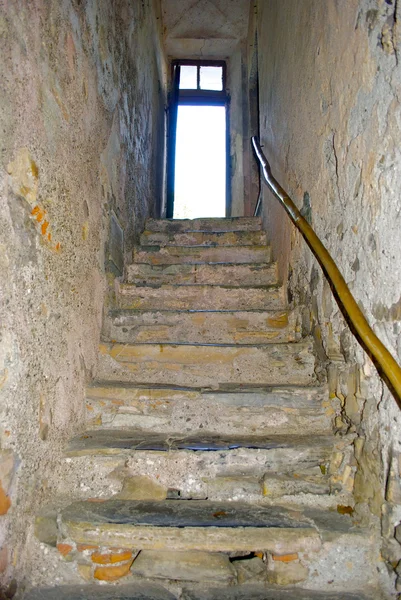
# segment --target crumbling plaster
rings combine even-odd
[[[394,355],[401,362],[401,205],[400,196],[401,174],[401,93],[400,38],[401,6],[394,0],[356,0],[284,2],[277,0],[262,0],[258,4],[259,74],[261,139],[275,175],[301,208],[310,199],[313,226],[333,256],[373,328]],[[372,513],[381,519],[384,540],[382,553],[391,574],[401,557],[401,546],[394,540],[394,527],[401,521],[400,464],[401,415],[399,407],[378,376],[371,362],[352,337],[322,275],[305,243],[265,188],[264,193],[264,217],[283,281],[288,283],[289,302],[304,303],[309,309],[304,322],[305,332],[312,331],[321,349],[322,359],[328,360],[331,394],[339,400],[337,424],[339,430],[355,431],[355,463],[358,467],[354,487],[357,519]]]
[[[0,354],[0,582],[5,585],[13,576],[20,585],[36,565],[30,544],[33,516],[52,494],[50,481],[55,481],[54,469],[67,437],[84,424],[84,387],[96,362],[106,287],[105,268],[112,212],[125,232],[125,252],[129,252],[148,215],[159,215],[162,205],[165,88],[157,6],[149,0],[142,2],[94,0],[4,1],[0,10],[1,95],[0,124],[1,147],[0,192],[1,337]]]

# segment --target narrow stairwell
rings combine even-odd
[[[57,494],[57,511],[44,511],[36,520],[36,535],[45,547],[58,547],[75,586],[32,590],[26,598],[48,600],[55,598],[108,598],[205,600],[358,599],[379,597],[373,593],[377,550],[374,530],[357,527],[352,518],[352,481],[355,467],[351,459],[352,435],[340,436],[333,432],[333,412],[326,383],[318,379],[312,339],[302,337],[298,310],[289,311],[259,218],[230,218],[187,221],[149,220],[124,281],[117,284],[115,305],[105,318],[98,371],[86,394],[87,430],[71,440],[66,451],[63,481]],[[118,586],[96,587],[98,582],[116,582]]]

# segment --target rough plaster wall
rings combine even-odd
[[[399,63],[401,48],[401,5],[394,0],[353,0],[285,2],[278,0],[259,1],[259,61],[262,143],[275,175],[301,208],[305,193],[309,193],[313,225],[338,264],[352,291],[374,329],[395,356],[401,361],[401,196],[401,67]],[[337,422],[339,431],[355,431],[355,477],[354,488],[358,518],[376,515],[381,521],[384,539],[382,553],[391,574],[401,557],[401,547],[394,538],[394,526],[401,521],[400,461],[401,417],[399,408],[377,375],[374,367],[353,339],[310,252],[269,194],[264,192],[264,215],[283,279],[288,282],[290,301],[305,302],[309,310],[305,320],[305,331],[311,328],[321,347],[322,358],[329,358],[329,381],[332,395],[339,400]]]
[[[157,27],[151,2],[93,0],[13,1],[0,3],[1,64],[0,155],[0,258],[1,280],[0,311],[0,481],[0,582],[5,585],[13,575],[19,582],[35,568],[35,557],[30,555],[33,515],[53,494],[49,482],[66,438],[82,425],[84,416],[83,391],[96,360],[105,287],[105,253],[112,209],[125,229],[126,245],[128,249],[148,213],[156,213],[161,164],[157,142],[163,142],[163,93],[157,49]]]
[[[230,156],[231,194],[231,214],[226,216],[244,216],[244,171],[243,148],[243,109],[244,83],[244,67],[243,63],[244,43],[239,43],[227,62],[227,83],[228,93],[230,97],[229,113],[230,125]]]

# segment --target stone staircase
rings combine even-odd
[[[105,318],[97,373],[86,394],[87,430],[69,441],[54,505],[36,518],[36,534],[43,552],[64,565],[62,582],[76,585],[30,591],[26,598],[44,600],[56,598],[108,598],[205,600],[280,599],[321,600],[379,598],[373,566],[379,556],[374,529],[359,528],[353,519],[353,487],[352,436],[335,436],[333,428],[334,411],[325,382],[318,379],[312,340],[301,336],[299,313],[288,310],[259,218],[230,218],[187,221],[149,220],[124,281],[116,284],[115,304]],[[50,568],[40,581],[52,585],[58,582]],[[101,582],[115,583],[106,588],[95,585]]]

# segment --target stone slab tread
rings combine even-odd
[[[282,342],[286,343],[299,340],[300,336],[296,313],[284,311],[208,311],[151,310],[118,309],[109,312],[108,318],[104,324],[103,339],[121,343],[187,343],[194,344],[198,343],[252,345],[273,342]]]
[[[79,585],[71,585],[31,589],[28,593],[23,596],[23,600],[176,600],[176,597],[163,587],[151,584],[134,583],[126,585],[101,587],[97,584]]]
[[[127,266],[127,282],[148,284],[153,283],[190,284],[202,283],[216,285],[230,285],[234,286],[253,285],[269,285],[277,282],[277,263],[267,263],[238,264],[234,263],[218,264],[166,264],[153,265],[145,263],[133,263]]]
[[[262,221],[260,217],[226,217],[224,218],[208,218],[186,219],[147,219],[145,226],[146,230],[157,232],[219,232],[242,231],[259,231],[262,227]]]
[[[171,528],[240,528],[309,529],[314,527],[313,522],[299,513],[278,506],[259,506],[236,502],[213,502],[205,500],[186,500],[140,501],[113,499],[99,502],[79,501],[73,503],[61,512],[61,522],[78,522],[101,526],[107,524]]]
[[[181,264],[230,264],[271,263],[271,250],[269,246],[246,246],[239,247],[235,246],[215,247],[191,247],[181,246],[171,247],[149,246],[141,246],[135,248],[133,252],[133,263],[144,263],[154,265]]]
[[[177,310],[206,310],[210,311],[265,310],[285,310],[285,304],[283,288],[277,285],[239,287],[201,284],[183,285],[162,284],[158,285],[142,285],[122,283],[117,286],[117,300],[119,308],[129,309],[152,310],[164,309]]]
[[[177,600],[177,597],[160,585],[137,583],[106,587],[95,584],[87,585],[71,585],[32,589],[23,596],[23,600]],[[296,600],[336,600],[373,600],[374,596],[368,596],[361,592],[350,593],[346,592],[324,592],[308,590],[304,590],[298,587],[280,588],[270,586],[244,585],[239,587],[202,589],[184,589],[181,599],[186,600]]]
[[[202,246],[206,247],[235,246],[267,245],[267,240],[266,233],[262,231],[218,232],[154,232],[146,230],[140,235],[140,244],[144,246],[150,246],[154,245],[165,246]]]
[[[67,456],[75,456],[109,449],[131,451],[151,451],[164,452],[181,450],[198,451],[227,451],[242,448],[267,450],[279,448],[295,448],[303,449],[311,447],[311,440],[309,435],[275,435],[261,437],[255,436],[223,436],[216,434],[186,435],[144,432],[139,430],[98,429],[100,430],[89,430],[71,439],[66,450]],[[313,447],[328,448],[334,446],[335,438],[331,435],[315,435],[313,441]]]
[[[181,600],[375,600],[373,595],[366,596],[363,592],[353,592],[355,593],[306,590],[297,587],[285,588],[272,586],[242,585],[244,586],[232,587],[226,589],[218,588],[206,590],[195,590],[185,589],[181,596]]]

